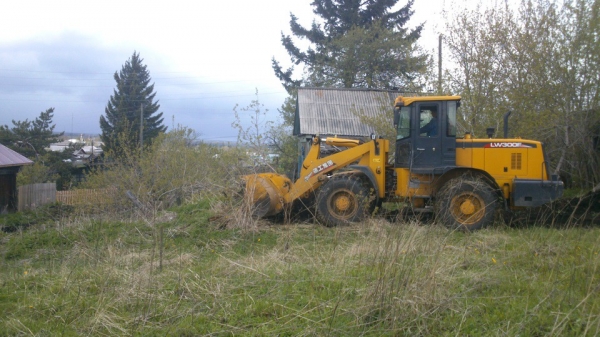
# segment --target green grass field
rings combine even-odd
[[[136,336],[523,336],[600,336],[600,227],[559,229],[534,226],[514,228],[499,225],[473,233],[453,232],[435,224],[391,223],[379,218],[348,227],[328,228],[315,224],[262,224],[254,229],[220,229],[218,224],[209,221],[210,213],[206,202],[176,208],[177,218],[169,223],[150,225],[144,222],[124,222],[74,217],[51,221],[39,221],[25,229],[0,234],[0,335],[51,336],[59,335]]]

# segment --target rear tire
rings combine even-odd
[[[491,186],[480,179],[472,178],[459,178],[448,181],[437,194],[435,206],[436,219],[449,228],[458,229],[463,229],[471,231],[480,229],[492,223],[495,215],[498,203],[498,199]]]
[[[362,221],[374,206],[374,201],[370,201],[369,194],[369,188],[359,179],[348,177],[342,177],[338,178],[333,178],[319,189],[316,202],[316,215],[318,220],[326,226],[336,226],[345,225],[349,223]]]

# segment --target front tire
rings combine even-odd
[[[480,229],[492,223],[494,219],[495,214],[498,203],[498,199],[490,185],[479,179],[471,178],[459,178],[448,181],[442,188],[436,196],[435,211],[437,220],[441,222],[449,228],[458,229],[463,229],[471,231]]]
[[[349,223],[362,221],[373,207],[373,201],[369,201],[369,190],[360,179],[348,177],[341,177],[339,178],[333,178],[319,189],[316,202],[316,215],[318,220],[326,226],[336,226],[345,225]]]

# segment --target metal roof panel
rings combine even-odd
[[[33,161],[16,152],[1,144],[0,145],[0,167],[7,167],[18,166],[29,165],[33,164]]]
[[[297,104],[295,134],[299,135],[320,134],[347,136],[367,136],[374,132],[373,128],[361,122],[360,117],[376,117],[393,109],[394,100],[400,93],[394,91],[361,89],[313,88],[298,88]]]

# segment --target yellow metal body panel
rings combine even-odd
[[[514,178],[525,179],[536,179],[549,180],[549,174],[546,170],[546,165],[543,154],[541,142],[537,141],[518,139],[457,139],[456,150],[456,166],[470,168],[487,172],[496,182],[503,191],[505,198],[508,198],[510,193],[513,189],[512,183]]]
[[[534,179],[549,180],[549,174],[546,170],[541,142],[521,139],[457,139],[456,150],[456,166],[460,169],[470,169],[485,172],[491,176],[502,190],[505,198],[509,198],[513,188],[512,184],[515,178],[524,179]],[[403,198],[428,197],[434,194],[433,186],[437,177],[430,175],[410,173],[409,169],[403,168],[395,168],[397,183],[395,190],[395,196]]]
[[[408,168],[395,168],[397,179],[395,194],[396,197],[406,198],[421,197],[427,197],[432,195],[432,184],[435,177],[431,175],[417,174],[411,174]]]
[[[419,102],[448,101],[458,101],[462,98],[459,96],[418,96],[408,97],[398,96],[395,100],[395,106],[401,105],[408,106],[415,102]]]

